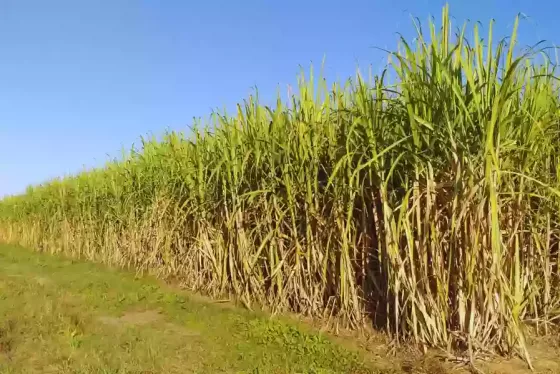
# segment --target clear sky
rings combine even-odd
[[[165,129],[186,129],[194,117],[207,118],[212,109],[229,108],[249,95],[255,85],[263,98],[273,98],[278,88],[284,93],[288,84],[293,84],[301,66],[318,65],[326,56],[326,78],[343,80],[353,75],[358,64],[379,71],[385,64],[385,58],[375,47],[394,49],[397,44],[397,33],[412,36],[411,15],[418,16],[424,23],[431,14],[439,18],[444,0],[347,0],[341,1],[195,0],[0,0],[0,196],[23,191],[27,185],[104,163],[108,156],[118,156],[122,147],[128,148],[145,133],[161,134]],[[496,18],[499,36],[509,35],[515,15],[521,11],[530,17],[521,24],[521,43],[530,44],[544,38],[551,42],[560,42],[559,20],[560,2],[556,0],[450,0],[450,11],[457,21],[480,20],[486,26],[490,18]]]

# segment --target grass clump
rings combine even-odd
[[[214,115],[209,127],[194,126],[190,137],[172,131],[160,141],[144,139],[141,148],[103,168],[28,189],[27,193],[1,201],[1,238],[37,248],[181,278],[192,288],[215,295],[232,294],[247,302],[324,318],[341,317],[349,326],[360,326],[371,318],[400,340],[409,338],[425,346],[455,347],[473,354],[488,349],[525,354],[525,330],[529,321],[544,333],[560,315],[559,233],[559,101],[556,69],[543,50],[516,51],[517,21],[511,38],[494,41],[491,26],[486,40],[481,39],[476,25],[469,40],[465,26],[454,35],[447,8],[443,8],[442,27],[431,23],[427,34],[420,29],[412,44],[402,38],[398,51],[391,53],[386,74],[327,87],[325,80],[300,79],[298,96],[270,107],[262,106],[254,96],[238,107],[236,116]],[[388,72],[396,74],[396,82],[388,82]]]

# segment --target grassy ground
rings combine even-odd
[[[181,292],[168,289],[149,279],[136,279],[134,275],[93,265],[31,252],[24,249],[10,246],[0,246],[0,373],[208,373],[225,372],[248,373],[330,373],[369,372],[359,354],[337,345],[321,335],[305,332],[291,324],[267,318],[247,311],[193,298]]]
[[[106,268],[99,265],[37,253],[19,247],[0,245],[0,373],[282,373],[419,373],[442,374],[457,371],[431,357],[417,357],[401,352],[395,357],[387,357],[382,352],[386,349],[378,345],[357,345],[341,339],[333,340],[312,330],[304,325],[296,325],[286,320],[271,319],[262,314],[205,299],[164,285],[147,277],[138,278],[131,273]],[[560,349],[547,343],[538,350],[537,373],[560,373],[560,365],[555,364]],[[526,373],[524,363],[515,361],[487,363],[484,371],[491,373]]]

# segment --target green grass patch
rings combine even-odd
[[[285,322],[268,318],[260,314],[191,297],[188,293],[168,288],[149,278],[139,278],[130,273],[104,268],[98,265],[70,260],[33,252],[17,247],[2,245],[0,249],[0,373],[273,373],[369,373],[360,353],[335,344],[325,335],[302,330]]]

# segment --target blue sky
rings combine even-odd
[[[207,118],[212,109],[229,108],[249,95],[256,85],[263,98],[273,98],[278,88],[284,93],[288,84],[293,84],[301,66],[308,67],[311,62],[317,65],[326,57],[326,75],[328,79],[345,79],[354,74],[357,65],[378,71],[385,65],[385,58],[375,47],[394,49],[397,42],[397,33],[412,36],[411,13],[425,22],[431,14],[438,18],[445,0],[356,0],[334,1],[211,0],[199,1],[177,0],[153,1],[131,0],[0,0],[0,196],[23,191],[27,185],[104,163],[108,156],[118,156],[122,147],[128,148],[145,133],[161,134],[165,129],[186,129],[194,117]],[[560,43],[557,18],[560,13],[560,2],[553,0],[450,0],[450,11],[457,21],[496,19],[498,35],[505,36],[510,32],[515,15],[520,11],[531,17],[521,23],[521,42],[527,44],[543,39]]]

